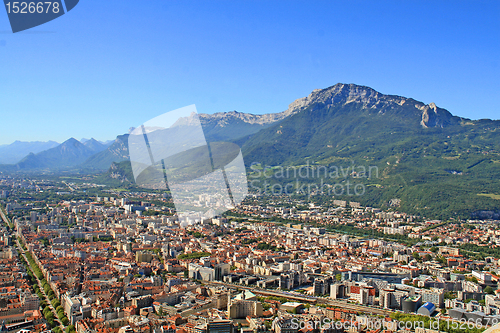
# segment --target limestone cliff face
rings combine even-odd
[[[230,125],[232,121],[238,120],[249,124],[253,124],[264,125],[278,121],[284,118],[289,115],[286,111],[278,113],[275,113],[259,115],[247,113],[243,113],[236,111],[231,111],[229,112],[220,112],[212,114],[199,114],[199,118],[202,123],[210,121],[216,121],[222,126]]]
[[[401,105],[405,103],[406,98],[397,96],[384,95],[368,87],[351,84],[343,84],[339,83],[331,87],[324,89],[319,89],[313,90],[309,96],[299,99],[290,104],[287,111],[290,113],[294,113],[314,103],[321,103],[327,105],[358,103],[362,104],[364,108],[377,108],[375,107],[391,103],[395,103]]]
[[[444,127],[449,125],[451,116],[448,111],[439,108],[433,103],[428,104],[430,105],[425,105],[419,108],[422,112],[421,124],[423,128],[434,127]]]
[[[455,117],[447,110],[439,108],[433,103],[427,105],[421,102],[412,99],[394,95],[385,95],[380,93],[369,87],[352,84],[345,84],[339,83],[331,87],[324,89],[319,89],[313,90],[309,96],[298,99],[290,104],[288,109],[281,114],[291,115],[297,113],[313,104],[318,103],[328,106],[344,105],[352,103],[361,104],[362,109],[369,109],[381,113],[387,112],[386,110],[405,105],[411,105],[408,116],[419,120],[421,126],[425,128],[434,127],[443,127],[460,122],[461,118]]]

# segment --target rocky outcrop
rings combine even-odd
[[[118,180],[123,183],[124,182],[130,182],[125,173],[119,166],[117,163],[113,162],[110,167],[109,172],[109,176],[110,178]]]
[[[444,127],[450,125],[455,119],[455,118],[459,119],[458,117],[454,117],[446,110],[438,108],[433,102],[428,105],[418,106],[417,108],[422,111],[422,115],[420,124],[425,128],[434,127]]]

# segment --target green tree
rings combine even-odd
[[[477,278],[473,276],[470,276],[465,278],[467,279],[465,280],[470,281],[475,283],[479,283],[478,282]]]
[[[51,302],[52,306],[56,309],[57,307],[61,306],[61,305],[58,299],[56,298],[52,299]]]
[[[442,256],[438,256],[437,255],[436,260],[444,266],[447,266],[447,262],[446,258],[445,258]]]
[[[492,287],[491,286],[487,286],[484,290],[485,293],[490,294],[494,294],[494,291]]]
[[[55,320],[54,322],[53,318],[49,318],[51,319],[47,319],[47,323],[50,328],[54,328],[54,330],[55,330],[55,325],[56,327]],[[59,333],[60,331],[60,330],[58,331]],[[55,332],[57,331],[55,331],[53,331]]]
[[[447,299],[455,299],[457,297],[456,294],[450,291],[446,291],[444,294],[444,298]]]
[[[271,309],[271,305],[267,303],[262,303],[262,306],[265,311],[269,309],[270,307]]]

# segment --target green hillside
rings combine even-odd
[[[353,96],[352,87],[335,88],[336,86],[318,92],[316,97],[311,99],[322,100],[307,105],[298,113],[242,141],[246,166],[256,165],[250,172],[256,191],[263,190],[263,175],[256,171],[257,166],[293,166],[296,170],[308,164],[329,169],[355,167],[356,174],[332,176],[326,174],[304,177],[289,172],[288,177],[284,177],[278,172],[280,168],[268,171],[268,183],[289,184],[294,181],[294,189],[301,188],[296,184],[311,184],[312,190],[323,181],[330,184],[338,184],[335,197],[359,202],[376,207],[388,207],[391,199],[400,199],[400,210],[415,214],[442,218],[456,216],[468,217],[479,211],[500,211],[500,202],[495,195],[500,195],[500,121],[483,120],[473,121],[452,116],[448,111],[437,108],[432,113],[435,117],[433,123],[422,124],[424,104],[410,99],[399,100],[393,96],[379,95],[372,99],[362,98],[346,103]],[[352,184],[363,184],[363,195],[339,195],[341,187],[345,187],[348,181]],[[357,96],[374,94],[371,88],[355,86]],[[371,166],[371,178],[361,172]],[[267,186],[268,194],[272,186]]]

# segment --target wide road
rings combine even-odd
[[[58,323],[59,326],[63,333],[64,331],[65,333],[65,328],[58,318],[56,311],[52,305],[42,286],[41,282],[35,274],[33,273],[37,281],[38,286],[46,301],[50,309],[54,316],[54,322]],[[19,242],[17,237],[13,234],[9,235],[14,238],[17,245],[17,250],[20,252],[27,264],[29,266],[28,258],[27,258],[24,250]],[[0,206],[0,214],[2,218],[6,225],[9,225],[9,221],[10,222],[3,212],[3,207]],[[31,267],[26,268],[31,270]],[[13,231],[10,232],[13,233]]]
[[[63,333],[64,331],[65,333],[65,327],[58,318],[57,313],[55,309],[52,305],[51,302],[44,289],[41,282],[31,268],[32,267],[27,267],[27,269],[30,269],[35,277],[37,281],[38,286],[41,292],[45,299],[45,300],[54,316],[54,322],[58,324]],[[16,241],[18,248],[18,249],[25,260],[28,266],[29,266],[29,262],[24,250],[19,242],[17,238],[16,237]]]
[[[66,185],[70,190],[72,192],[76,190],[66,182],[64,181],[61,182]]]

